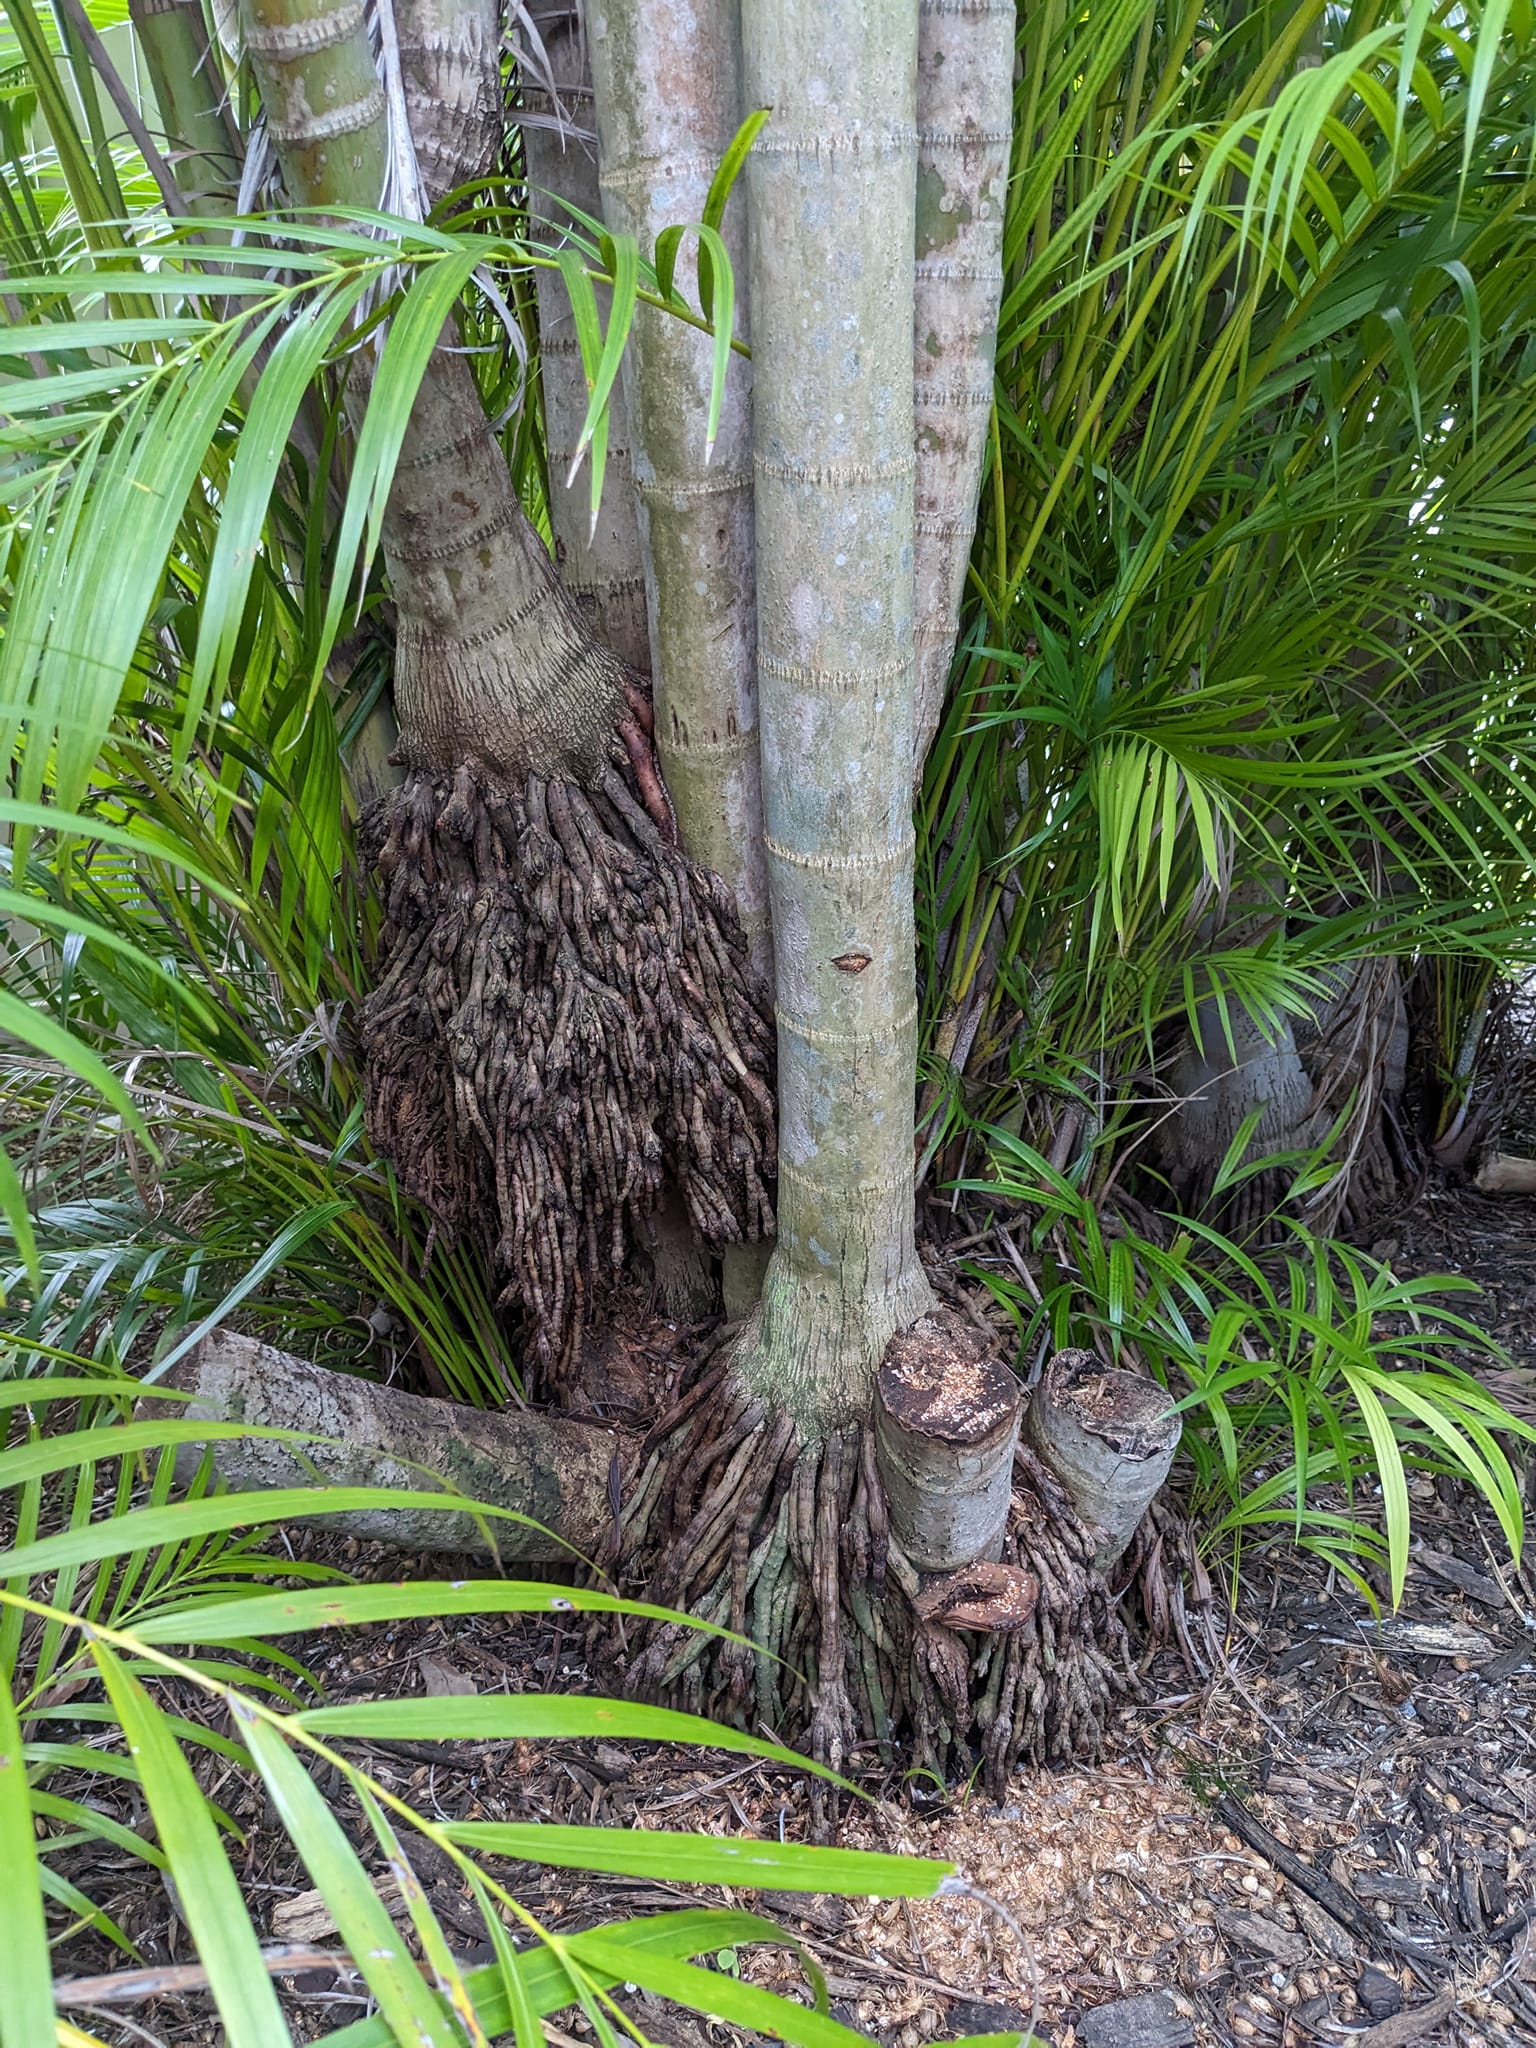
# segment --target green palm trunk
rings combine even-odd
[[[801,11],[747,5],[743,21],[748,99],[774,109],[750,163],[750,274],[756,341],[754,428],[758,542],[758,664],[766,850],[773,912],[780,1063],[780,1233],[744,1375],[819,1430],[866,1414],[874,1371],[890,1337],[923,1314],[931,1299],[913,1244],[912,1106],[917,1066],[910,764],[914,745],[914,440],[910,338],[916,186],[916,18],[904,4],[850,3]],[[850,48],[865,55],[850,76],[839,59]]]

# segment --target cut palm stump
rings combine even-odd
[[[979,1336],[942,1313],[934,1313],[892,1338],[876,1381],[875,1444],[894,1539],[918,1573],[946,1574],[983,1560],[994,1563],[1001,1557],[1011,1501],[1013,1457],[1019,1429],[1020,1389],[1016,1377],[1002,1362],[985,1357]]]
[[[1105,1573],[1121,1558],[1170,1469],[1182,1429],[1164,1388],[1138,1375],[1105,1366],[1093,1353],[1070,1348],[1055,1354],[1029,1404],[1025,1435],[1036,1454],[1065,1487],[1083,1523],[1094,1533],[1094,1569]]]

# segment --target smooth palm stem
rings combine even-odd
[[[364,23],[353,0],[242,0],[243,42],[266,110],[269,135],[277,151],[291,199],[302,206],[352,205],[377,206],[383,191],[386,159],[385,105]]]
[[[585,461],[573,479],[569,471],[588,407],[589,392],[568,298],[558,271],[541,266],[536,273],[551,525],[562,581],[591,615],[596,635],[634,669],[650,670],[650,642],[627,408],[617,388],[610,399],[604,480],[595,524],[591,512],[590,474]],[[579,10],[568,0],[560,0],[538,23],[559,97],[557,105],[530,69],[523,77],[523,100],[540,119],[523,126],[522,136],[536,236],[555,245],[569,221],[562,201],[594,219],[602,219],[592,118],[591,71]],[[607,293],[598,287],[598,303],[606,318]],[[542,124],[546,120],[563,122],[569,133]]]
[[[772,956],[758,752],[749,361],[732,356],[714,449],[707,442],[712,338],[652,307],[638,310],[626,359],[626,391],[648,594],[657,745],[685,849],[732,888],[759,972],[771,978]],[[589,13],[603,213],[610,230],[633,235],[647,258],[667,224],[701,220],[710,183],[738,125],[741,96],[737,11],[724,0],[700,0],[684,15],[640,0],[610,0]],[[738,279],[744,278],[744,203],[738,195],[722,228]],[[735,326],[747,334],[745,292],[736,301]]]
[[[749,275],[754,323],[759,675],[764,801],[776,962],[780,1124],[779,1239],[765,1283],[762,1315],[741,1360],[747,1379],[814,1429],[867,1413],[874,1371],[891,1335],[924,1314],[932,1299],[913,1245],[913,1151],[916,1033],[911,786],[914,711],[912,333],[916,160],[916,11],[897,0],[746,0],[742,24],[748,103],[774,109],[749,161]]]
[[[976,518],[992,402],[1012,117],[1016,0],[919,0],[918,147],[914,346],[914,402],[916,445],[916,704],[914,724],[914,780],[918,783],[945,699]]]
[[[238,155],[224,109],[225,85],[222,71],[209,43],[200,0],[129,0],[129,13],[160,115],[161,127],[171,147],[170,169],[189,211],[210,215],[228,208],[238,180]]]

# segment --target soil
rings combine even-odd
[[[1018,1775],[1001,1806],[973,1791],[892,1775],[868,1780],[869,1802],[844,1813],[838,1836],[847,1846],[906,1849],[955,1861],[974,1893],[925,1903],[776,1898],[766,1903],[825,1970],[834,2015],[890,2048],[1028,2024],[1060,2048],[1216,2048],[1216,2043],[1529,2045],[1536,2028],[1536,1570],[1511,1564],[1490,1514],[1451,1482],[1414,1479],[1414,1550],[1402,1609],[1378,1624],[1354,1587],[1283,1543],[1247,1554],[1237,1593],[1218,1572],[1202,1605],[1187,1577],[1173,1641],[1149,1658],[1144,1702],[1120,1714],[1098,1764]],[[369,1767],[440,1817],[564,1821],[807,1837],[804,1782],[739,1758],[593,1742],[373,1748]],[[312,1667],[335,1699],[419,1691],[584,1689],[587,1646],[576,1628],[483,1620],[410,1624],[310,1644]],[[1377,1250],[1403,1272],[1462,1272],[1489,1291],[1447,1302],[1489,1326],[1515,1357],[1499,1393],[1536,1420],[1536,1205],[1435,1188]],[[368,2011],[358,1980],[323,1960],[330,1938],[307,1906],[308,1880],[264,1800],[214,1758],[209,1788],[248,1832],[235,1866],[263,1933],[299,1946],[301,1966],[277,1977],[297,2040],[310,2039]],[[569,1932],[617,1914],[752,1897],[525,1867],[513,1871],[518,1896],[553,1929]],[[193,1960],[173,1897],[125,1856],[116,1893],[110,1858],[91,1850],[90,1886],[156,1967]],[[76,2016],[109,2043],[213,2044],[222,2038],[202,1992],[177,1990]],[[759,2037],[678,2017],[634,1993],[628,2007],[649,2039],[668,2048],[750,2043]],[[474,1907],[428,1859],[419,1874],[461,1955],[488,1961]],[[736,1966],[755,1981],[808,1998],[794,1949],[741,1950]],[[136,1824],[132,1789],[106,1776],[70,1789]],[[77,1974],[121,1971],[124,1960],[87,1933],[65,1952]],[[366,1575],[397,1576],[411,1561],[354,1549],[347,1561]],[[551,2041],[590,2041],[584,2020],[564,2014]],[[335,1810],[360,1843],[361,1818],[338,1792]]]

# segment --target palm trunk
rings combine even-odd
[[[750,278],[756,311],[757,682],[778,1004],[783,1223],[761,1309],[738,1343],[696,1363],[651,1431],[621,1513],[620,1551],[657,1599],[725,1624],[758,1647],[653,1623],[634,1645],[629,1684],[808,1733],[820,1757],[911,1738],[919,1764],[970,1758],[973,1735],[994,1786],[1021,1750],[1048,1757],[1093,1745],[1130,1674],[1123,1633],[1067,1493],[1013,1438],[1012,1385],[975,1336],[937,1313],[913,1240],[915,988],[911,790],[915,674],[912,351],[918,17],[898,0],[749,0],[744,43],[750,97],[775,109],[751,170]],[[773,1158],[767,1036],[729,892],[674,847],[637,676],[591,638],[520,512],[463,358],[440,349],[419,391],[390,497],[383,542],[399,620],[397,695],[408,781],[380,806],[367,838],[385,894],[382,976],[363,1018],[370,1128],[406,1183],[451,1229],[496,1217],[508,1288],[528,1303],[551,1368],[580,1319],[583,1293],[670,1169],[698,1226],[718,1240],[770,1221],[762,1180]],[[382,110],[363,43],[336,2],[263,37],[258,10],[287,0],[252,0],[255,63],[294,197],[325,205],[371,197],[383,170]],[[362,1404],[348,1434],[377,1445],[397,1424]],[[972,1494],[959,1517],[934,1512],[956,1473]],[[886,1488],[881,1457],[901,1459],[904,1487]],[[561,1438],[529,1458],[576,1455]],[[876,1375],[888,1427],[876,1441]]]
[[[573,479],[569,470],[588,407],[589,393],[568,300],[557,272],[543,268],[535,273],[548,470],[549,513],[561,578],[589,615],[597,637],[637,671],[649,671],[651,652],[627,408],[622,390],[611,400],[604,481],[596,521],[591,518],[589,472],[584,465]],[[558,246],[568,222],[561,200],[600,221],[603,217],[592,116],[591,68],[580,9],[570,0],[534,12],[559,99],[529,66],[522,79],[523,100],[533,118],[522,129],[522,146],[530,189],[529,202],[540,240]]]
[[[625,361],[625,389],[646,581],[658,753],[686,853],[719,875],[732,892],[758,975],[771,988],[773,967],[758,750],[749,364],[732,355],[714,447],[707,441],[713,353],[710,337],[652,308],[639,308]],[[648,258],[665,226],[702,219],[711,180],[739,124],[741,97],[736,11],[721,0],[704,0],[685,17],[629,0],[611,0],[588,14],[604,217],[611,230],[632,235]],[[722,1280],[728,1314],[749,1313],[761,1291],[766,1245],[727,1246]],[[733,325],[747,336],[742,199],[737,198],[723,228],[738,284]],[[659,1286],[675,1310],[687,1261],[676,1252],[656,1260]]]
[[[714,446],[707,440],[712,370],[711,338],[651,308],[638,310],[626,363],[626,386],[648,590],[658,755],[677,811],[681,844],[731,886],[760,972],[773,975],[758,752],[749,364],[733,355]],[[590,31],[604,218],[612,230],[633,235],[647,258],[666,225],[701,220],[711,180],[738,126],[741,98],[735,10],[714,0],[678,16],[636,0],[610,0],[590,10]],[[723,230],[737,278],[745,278],[743,204],[737,199]],[[746,294],[738,286],[734,324],[742,339],[749,335]]]
[[[246,1336],[220,1329],[203,1340],[161,1384],[189,1394],[186,1418],[310,1432],[319,1440],[295,1445],[275,1438],[234,1438],[181,1446],[176,1463],[188,1477],[209,1452],[224,1483],[243,1490],[300,1487],[310,1484],[431,1491],[434,1475],[446,1480],[461,1494],[521,1518],[511,1522],[427,1507],[358,1509],[346,1520],[348,1535],[413,1551],[462,1553],[493,1548],[498,1560],[571,1565],[575,1554],[596,1555],[612,1534],[611,1483],[635,1447],[613,1431],[569,1419],[544,1417],[520,1409],[499,1415],[384,1388],[307,1363]]]
[[[914,348],[916,472],[916,686],[914,776],[919,783],[945,698],[970,554],[991,410],[998,315],[1002,283],[1002,242],[1012,130],[1013,62],[1017,17],[1016,0],[919,0],[918,147]]]
[[[666,1172],[680,1185],[696,1228],[715,1244],[772,1223],[763,1182],[773,1159],[769,1044],[731,902],[719,882],[679,854],[649,741],[650,707],[639,676],[593,637],[524,515],[463,355],[439,347],[418,389],[389,496],[382,543],[397,613],[395,698],[406,783],[377,806],[363,833],[386,896],[379,981],[361,1019],[369,1130],[408,1188],[450,1233],[491,1228],[507,1299],[531,1312],[538,1358],[551,1379],[569,1362],[591,1288],[622,1261],[627,1229],[654,1206]],[[384,104],[361,19],[331,0],[249,0],[248,47],[292,197],[310,205],[378,203],[385,159]],[[470,14],[402,8],[401,41],[434,185],[452,185],[474,169],[488,123],[461,118],[489,101],[497,46]],[[435,122],[424,107],[446,76],[454,104]]]
[[[749,162],[750,286],[754,311],[759,673],[765,824],[775,943],[780,1092],[779,1241],[765,1285],[762,1323],[741,1365],[748,1384],[768,1389],[814,1433],[867,1415],[874,1374],[889,1337],[922,1316],[932,1300],[914,1246],[912,1144],[916,1023],[910,763],[913,757],[913,431],[910,326],[915,220],[916,16],[895,0],[844,0],[792,9],[749,2],[743,13],[748,100],[774,110]]]
[[[596,522],[591,519],[588,472],[568,475],[589,400],[585,374],[562,281],[545,269],[536,275],[551,523],[562,579],[590,611],[597,637],[637,669],[651,673],[656,701],[662,697],[651,645],[656,596],[648,588],[631,427],[633,390],[628,377],[611,399],[605,470]],[[600,220],[612,214],[599,187],[589,26],[575,5],[560,4],[536,16],[557,97],[528,65],[523,81],[523,103],[533,117],[522,133],[532,212],[543,219],[542,238],[556,244],[564,234],[561,200]],[[659,1308],[676,1321],[691,1325],[713,1312],[720,1302],[716,1271],[693,1230],[686,1205],[675,1189],[667,1189],[647,1223],[643,1238]],[[662,738],[668,722],[663,708],[655,741],[684,852],[720,874],[743,907],[732,869],[738,857],[728,844],[703,845],[692,828],[699,807]],[[762,940],[744,916],[754,963],[761,971]],[[760,1245],[727,1247],[726,1255],[761,1261]],[[607,224],[625,233],[635,230],[616,214]]]
[[[504,133],[500,63],[501,9],[498,0],[416,0],[400,17],[399,48],[405,104],[425,199],[432,206],[456,186],[487,176],[495,166]]]
[[[932,1303],[914,1245],[912,1127],[916,1021],[912,883],[912,412],[910,354],[915,166],[916,16],[896,0],[812,0],[800,7],[746,0],[743,36],[747,98],[774,111],[748,162],[749,286],[754,312],[758,673],[766,853],[773,913],[780,1122],[779,1232],[759,1311],[735,1355],[721,1361],[689,1425],[642,1477],[627,1526],[637,1542],[659,1521],[665,1543],[649,1596],[719,1619],[763,1646],[755,1661],[728,1649],[711,1660],[733,1697],[773,1725],[785,1713],[781,1668],[812,1670],[812,1741],[818,1755],[838,1761],[877,1712],[860,1715],[849,1687],[841,1558],[850,1528],[867,1578],[873,1552],[884,1575],[883,1501],[867,1426],[875,1373],[888,1340]],[[630,1674],[636,1687],[712,1689],[703,1648],[657,1632]]]
[[[625,1515],[625,1550],[660,1549],[647,1594],[753,1638],[754,1653],[654,1628],[629,1674],[630,1684],[775,1725],[807,1719],[814,1753],[835,1763],[862,1741],[886,1753],[901,1728],[921,1761],[942,1765],[977,1741],[994,1785],[1022,1749],[1046,1756],[1096,1742],[1111,1698],[1131,1682],[1122,1631],[1092,1564],[1093,1541],[1057,1480],[1014,1443],[1012,1375],[987,1364],[975,1334],[938,1312],[914,1245],[915,987],[911,802],[914,700],[912,352],[917,14],[896,0],[747,1],[743,32],[748,102],[774,110],[748,162],[749,278],[754,320],[758,669],[764,809],[776,963],[780,1129],[779,1233],[757,1317],[662,1423]]]

